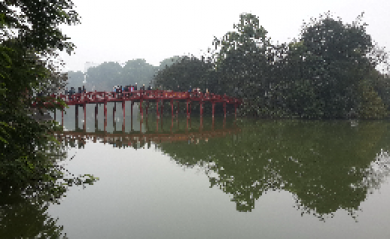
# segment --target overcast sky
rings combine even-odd
[[[81,24],[69,27],[64,25],[63,30],[77,46],[75,54],[68,56],[62,53],[62,59],[66,62],[66,70],[84,70],[84,62],[102,63],[106,61],[112,61],[125,62],[132,59],[143,58],[150,64],[157,65],[164,59],[175,55],[192,54],[197,55],[211,47],[214,36],[220,38],[227,32],[233,30],[233,24],[238,22],[240,14],[245,12],[254,14],[259,17],[260,23],[267,31],[273,42],[286,42],[298,37],[303,21],[308,21],[312,17],[317,17],[322,13],[329,11],[336,17],[341,17],[345,23],[351,23],[361,12],[365,12],[363,20],[369,24],[367,31],[378,44],[390,51],[390,0],[296,0],[283,0],[275,1],[255,0],[251,1],[247,0],[234,1],[224,0],[200,0],[194,1],[172,0],[142,1],[116,0],[105,1],[101,0],[88,1],[84,0],[73,0],[76,6],[76,11],[81,15]]]

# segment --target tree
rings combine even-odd
[[[60,23],[70,25],[79,23],[79,16],[73,9],[73,3],[69,0],[58,0],[54,4],[50,1],[7,0],[0,2],[0,35],[4,36],[0,40],[0,173],[0,191],[12,190],[16,191],[28,190],[28,185],[32,185],[39,195],[39,188],[46,187],[52,188],[49,194],[58,196],[63,194],[65,189],[57,180],[65,177],[50,152],[52,148],[58,146],[58,142],[54,139],[53,132],[60,129],[55,121],[41,122],[34,119],[34,111],[30,108],[33,103],[39,101],[38,108],[50,111],[66,106],[61,100],[53,99],[45,95],[56,91],[65,85],[66,75],[60,72],[61,62],[57,60],[58,51],[66,50],[69,54],[73,51],[74,46],[59,28]],[[46,106],[42,103],[52,101],[52,106]],[[42,92],[44,96],[37,95]]]
[[[120,64],[116,62],[104,62],[98,66],[89,68],[87,72],[87,77],[86,79],[90,87],[95,86],[96,91],[112,91],[113,86],[116,85],[120,85],[120,81],[122,68]]]
[[[228,94],[233,94],[235,87],[240,88],[245,93],[247,97],[251,98],[258,93],[260,88],[263,92],[263,96],[268,87],[267,76],[268,52],[269,54],[270,42],[266,35],[267,31],[259,24],[259,20],[257,16],[250,14],[241,14],[239,23],[232,25],[235,30],[227,33],[220,39],[215,39],[213,43],[217,51],[214,55],[217,73],[218,71],[220,75],[220,85],[223,86],[221,91]]]
[[[301,80],[308,80],[314,89],[317,99],[321,101],[322,105],[322,115],[326,118],[343,118],[350,110],[358,105],[358,99],[357,94],[359,81],[363,80],[368,75],[369,71],[375,67],[374,62],[367,57],[373,49],[373,44],[370,36],[366,32],[366,24],[361,22],[361,15],[351,24],[344,24],[340,19],[336,20],[328,13],[316,19],[311,19],[310,23],[304,24],[300,40],[303,44],[305,51],[301,56],[305,59],[301,62],[303,71],[301,76]]]
[[[165,68],[170,66],[176,62],[180,61],[180,58],[181,60],[183,56],[175,56],[167,58],[160,62],[159,69],[160,70],[166,69]]]
[[[157,67],[154,66],[148,63],[147,63],[145,59],[137,59],[133,60],[128,60],[122,70],[121,76],[122,80],[121,78],[122,85],[130,85],[128,84],[134,85],[136,82],[138,86],[142,86],[144,83],[146,86],[150,85],[153,79],[154,74],[156,73]]]
[[[207,63],[195,57],[191,56],[185,56],[170,66],[163,69],[158,72],[154,78],[154,82],[156,86],[162,86],[163,88],[178,91],[178,85],[181,91],[186,91],[190,89],[190,87],[194,88],[198,87],[204,90],[207,88],[212,91],[215,86],[214,81],[210,74],[213,70],[213,63]]]

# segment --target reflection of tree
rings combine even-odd
[[[0,237],[5,238],[67,238],[66,235],[62,235],[63,226],[56,225],[57,221],[50,217],[47,212],[48,206],[48,202],[38,202],[34,198],[26,197],[21,194],[17,194],[13,193],[12,195],[3,195],[0,199]]]
[[[92,184],[98,179],[89,174],[76,176],[57,163],[67,157],[66,149],[63,144],[58,144],[52,141],[48,141],[44,151],[39,152],[40,157],[45,157],[47,161],[41,160],[41,162],[51,161],[55,162],[52,166],[45,171],[40,170],[37,174],[43,174],[44,178],[38,175],[27,184],[16,183],[11,180],[7,181],[0,181],[0,238],[68,238],[62,234],[63,227],[56,224],[57,221],[49,216],[47,210],[51,203],[55,203],[59,204],[60,200],[65,194],[70,186],[76,185],[85,187],[86,184]],[[14,174],[19,174],[18,169],[15,169]]]
[[[262,121],[260,124],[247,123],[239,127],[244,127],[242,135],[235,139],[231,137],[217,140],[212,139],[206,144],[200,146],[181,143],[180,145],[161,144],[162,151],[168,154],[180,164],[184,166],[191,166],[196,165],[205,166],[212,186],[218,186],[226,193],[233,196],[232,201],[236,202],[238,211],[251,211],[255,206],[255,202],[261,195],[269,190],[285,190],[291,192],[295,197],[299,207],[303,212],[312,213],[321,218],[342,208],[353,214],[358,209],[361,202],[365,200],[369,190],[379,186],[387,174],[388,170],[373,170],[373,161],[377,153],[386,146],[387,132],[387,124],[382,122],[362,122],[358,127],[352,127],[346,122],[296,122],[286,121],[272,122]]]

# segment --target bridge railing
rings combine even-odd
[[[96,92],[77,93],[70,95],[59,94],[57,95],[52,94],[51,96],[56,98],[61,99],[67,103],[75,104],[79,104],[101,102],[108,101],[125,100],[140,100],[138,99],[151,100],[156,99],[167,100],[171,99],[178,100],[187,100],[206,101],[210,101],[232,103],[241,103],[241,100],[233,97],[226,96],[226,94],[222,95],[217,95],[213,93],[191,92],[180,92],[157,90],[136,90],[138,91],[126,92]]]

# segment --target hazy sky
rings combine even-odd
[[[132,59],[141,58],[154,65],[158,65],[164,59],[175,55],[192,54],[197,55],[211,47],[214,36],[220,38],[227,32],[233,30],[233,24],[238,22],[240,14],[245,12],[254,14],[259,17],[260,23],[267,31],[273,42],[285,42],[298,37],[303,21],[308,21],[312,17],[317,17],[322,13],[329,11],[336,17],[341,17],[344,22],[351,23],[361,12],[365,12],[363,20],[369,24],[367,31],[378,44],[390,51],[390,0],[296,0],[283,0],[275,1],[255,0],[251,1],[247,0],[234,1],[206,0],[189,1],[177,0],[140,1],[116,0],[105,1],[101,0],[88,1],[84,0],[73,0],[76,6],[76,10],[81,16],[81,24],[69,27],[64,25],[63,30],[77,46],[76,53],[71,56],[61,54],[69,70],[83,70],[85,61],[100,63],[107,61],[125,62]]]

